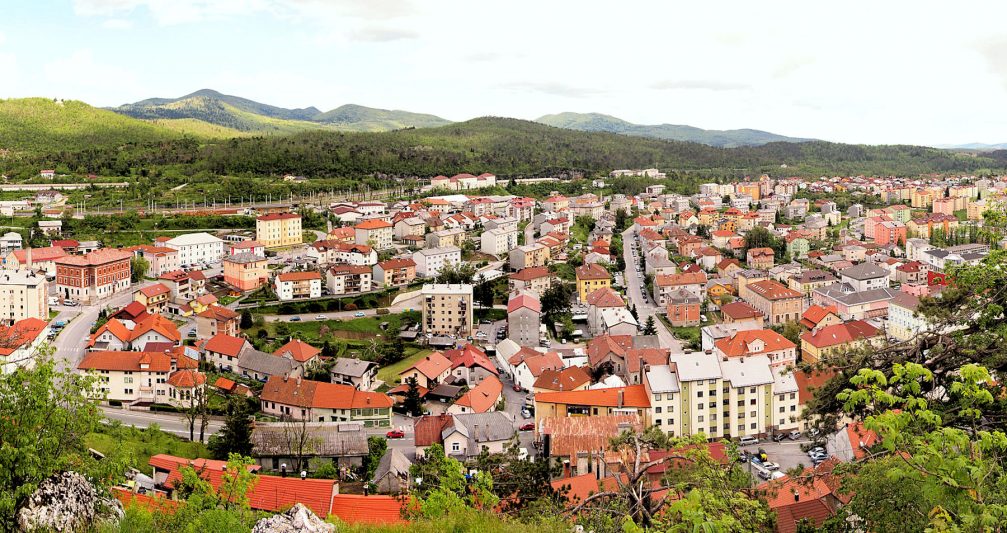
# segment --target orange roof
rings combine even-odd
[[[625,307],[625,303],[621,296],[613,289],[608,287],[604,287],[596,290],[588,294],[587,299],[588,305],[598,307]]]
[[[146,370],[152,372],[171,372],[171,357],[163,353],[141,352],[107,351],[94,351],[86,353],[76,367],[80,370],[135,371],[141,371],[141,365],[149,365]]]
[[[236,337],[222,333],[218,333],[212,337],[204,344],[203,348],[205,351],[223,354],[233,357],[237,357],[247,341],[243,338]]]
[[[862,339],[874,337],[880,334],[878,329],[864,321],[860,320],[856,320],[845,323],[828,326],[814,332],[807,332],[801,335],[801,339],[818,348],[823,348],[841,345],[853,342]]]
[[[538,299],[528,294],[519,294],[519,295],[509,300],[507,306],[507,310],[508,314],[513,313],[522,308],[527,308],[537,313],[541,313],[541,305]]]
[[[318,272],[289,272],[280,274],[277,276],[277,280],[283,282],[291,282],[311,280],[321,280],[321,274]]]
[[[403,500],[391,496],[375,495],[367,496],[344,494],[337,494],[332,498],[331,513],[347,524],[364,523],[387,524],[401,524],[406,522],[402,517]]]
[[[462,395],[455,403],[458,405],[468,407],[472,412],[479,413],[484,413],[489,411],[500,399],[503,389],[503,385],[498,378],[492,375],[486,377],[483,381]]]
[[[112,248],[106,248],[90,252],[83,256],[69,256],[57,257],[56,259],[59,264],[66,264],[76,266],[96,266],[119,261],[127,261],[132,257],[132,253]],[[33,253],[33,261],[38,261],[35,256]]]
[[[233,381],[224,377],[220,377],[214,382],[213,386],[219,389],[227,391],[231,391],[235,387],[236,383]]]
[[[179,370],[171,374],[167,381],[169,384],[177,388],[192,388],[196,386],[205,384],[207,376],[195,370],[187,369],[185,370]]]
[[[239,316],[237,312],[229,308],[222,306],[212,306],[198,315],[200,317],[218,320],[219,321],[233,320]]]
[[[160,496],[152,496],[134,493],[121,487],[112,487],[111,490],[114,496],[127,508],[131,505],[135,505],[151,512],[174,513],[180,503]]]
[[[799,292],[788,288],[775,280],[763,280],[747,284],[747,287],[756,294],[768,300],[777,300],[793,298],[801,298],[803,295]]]
[[[548,369],[542,372],[533,385],[533,389],[544,389],[554,391],[562,391],[575,389],[591,382],[591,376],[583,367],[573,366],[558,370]]]
[[[61,247],[55,246],[39,248],[31,248],[33,263],[39,262],[52,261],[67,256],[66,252]],[[14,254],[19,263],[26,264],[27,251],[30,249],[23,249],[21,250],[15,250]]]
[[[734,357],[772,352],[789,349],[795,349],[796,345],[778,333],[771,330],[762,329],[758,330],[738,331],[733,337],[720,339],[715,342],[716,348],[725,355],[729,357]],[[761,350],[755,351],[753,346],[759,342],[764,345]]]
[[[799,403],[803,404],[811,400],[817,390],[823,386],[828,380],[835,376],[835,372],[830,370],[826,371],[819,371],[807,372],[796,369],[794,371],[794,377],[799,389],[798,394]]]
[[[738,301],[722,305],[721,310],[722,314],[729,317],[734,321],[750,318],[756,318],[762,316],[761,312],[745,302]]]
[[[391,228],[392,224],[384,221],[380,219],[370,219],[362,222],[353,227],[360,229],[371,230],[385,228]]]
[[[649,398],[644,385],[629,385],[631,386],[578,391],[544,392],[536,394],[535,398],[536,402],[610,407],[649,408],[650,404]]]
[[[446,358],[441,352],[433,352],[413,365],[400,373],[400,375],[410,370],[415,369],[428,378],[436,378],[451,367],[451,361]]]
[[[271,376],[264,386],[260,396],[262,400],[274,402],[283,404],[316,408],[338,409],[361,408],[390,408],[393,404],[392,399],[384,394],[357,390],[353,386],[300,379],[290,379],[279,376]]]
[[[319,354],[320,350],[310,345],[299,339],[293,339],[272,353],[281,357],[289,353],[294,360],[300,363],[304,363],[310,360]]]
[[[148,298],[152,298],[159,295],[169,293],[170,289],[164,285],[160,283],[155,283],[155,284],[142,288],[138,291]]]
[[[3,347],[0,347],[0,355],[9,355],[19,348],[34,341],[38,336],[48,325],[46,321],[33,317],[20,320],[16,322],[11,327],[0,327],[0,335],[6,340]]]
[[[685,272],[678,274],[662,275],[658,275],[655,280],[655,284],[659,286],[673,286],[699,284],[705,284],[708,280],[706,273],[701,271],[696,272]]]
[[[611,279],[611,276],[605,268],[595,263],[590,263],[581,266],[576,269],[576,276],[577,280],[599,280],[601,279],[606,280]]]
[[[297,476],[286,477],[267,475],[257,475],[257,481],[248,492],[249,503],[252,509],[274,512],[278,512],[292,507],[296,503],[301,503],[312,510],[318,517],[326,517],[331,509],[330,504],[335,493],[338,489],[338,481],[327,479],[301,479]]]

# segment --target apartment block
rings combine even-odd
[[[293,213],[279,213],[259,216],[256,220],[256,240],[268,248],[297,245],[303,243],[302,222],[301,216]]]
[[[321,296],[322,284],[322,277],[320,273],[316,272],[289,272],[277,275],[274,283],[277,296],[280,301],[287,301],[296,299],[311,298],[317,298]]]
[[[0,320],[5,324],[11,324],[27,318],[36,318],[48,321],[49,317],[48,298],[48,283],[45,277],[26,270],[5,270],[0,272]]]
[[[464,284],[428,284],[423,286],[421,294],[423,299],[421,306],[423,332],[435,335],[454,335],[458,337],[464,337],[470,335],[473,322],[473,290],[472,285]]]

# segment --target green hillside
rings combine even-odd
[[[55,101],[43,98],[0,100],[0,151],[7,155],[23,153],[34,153],[84,149],[93,146],[114,146],[129,143],[161,141],[178,138],[180,134],[160,126],[87,105],[78,101]]]
[[[313,107],[301,109],[288,109],[260,103],[248,99],[230,95],[226,95],[211,89],[203,89],[178,98],[154,98],[122,106],[122,108],[135,108],[139,110],[149,107],[163,107],[169,104],[178,103],[193,99],[213,100],[247,112],[272,118],[288,120],[310,120],[321,111]]]
[[[536,122],[561,128],[583,131],[598,131],[669,140],[693,142],[720,147],[734,147],[766,144],[772,142],[803,142],[809,140],[788,137],[754,129],[722,130],[707,130],[685,125],[662,124],[658,125],[637,125],[612,116],[596,113],[575,113],[568,112],[542,116]]]
[[[443,126],[452,122],[433,115],[416,113],[405,111],[380,109],[348,104],[331,111],[317,115],[312,120],[335,125],[341,129],[352,131],[385,131],[412,127],[417,128],[425,128]]]
[[[206,131],[214,131],[210,128],[197,126],[196,121],[223,128],[222,135],[230,131],[263,134],[283,134],[325,128],[322,124],[258,113],[252,110],[242,108],[213,97],[199,95],[159,104],[144,105],[132,104],[116,108],[115,111],[138,119],[157,121],[173,121],[186,120],[189,127]]]

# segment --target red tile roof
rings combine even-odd
[[[788,288],[775,280],[763,280],[747,284],[748,289],[760,296],[768,300],[778,300],[794,298],[801,298],[803,295],[799,292]]]
[[[331,515],[337,516],[341,520],[349,524],[363,523],[380,524],[401,524],[406,523],[402,516],[403,500],[392,496],[376,495],[367,496],[344,494],[337,494],[332,498]]]
[[[51,247],[37,248],[31,249],[33,263],[51,261],[67,256],[66,252],[60,247],[56,246]],[[28,249],[15,250],[14,254],[19,263],[25,264],[27,260],[26,258]]]
[[[385,228],[391,228],[392,224],[379,219],[370,219],[362,222],[353,227],[360,229],[371,230]]]
[[[321,279],[321,274],[318,272],[290,272],[277,275],[277,280],[284,282],[291,282]]]
[[[761,317],[762,313],[746,302],[736,301],[721,306],[721,312],[726,316],[736,321],[754,318]]]
[[[145,372],[171,372],[171,357],[163,353],[106,351],[93,351],[86,353],[77,366],[78,370],[141,371],[141,364],[149,365]]]
[[[192,388],[196,386],[205,384],[206,380],[206,376],[198,371],[189,369],[175,371],[169,376],[167,383],[177,388]]]
[[[243,338],[236,337],[221,333],[218,333],[212,337],[204,344],[203,348],[205,351],[218,353],[233,357],[237,357],[247,341]]]
[[[261,400],[296,406],[330,409],[371,408],[390,408],[393,404],[392,399],[384,394],[357,390],[353,386],[299,379],[290,379],[279,376],[271,376],[264,386],[260,396]]]
[[[605,268],[598,264],[594,263],[590,263],[576,268],[576,276],[577,280],[607,280],[611,279],[611,275]]]
[[[160,283],[155,283],[155,284],[142,288],[138,291],[149,299],[160,295],[170,293],[170,289],[164,285]]]
[[[293,339],[272,353],[281,357],[289,353],[294,360],[300,363],[305,363],[320,354],[320,350],[310,345],[299,339]]]
[[[483,381],[462,395],[455,403],[460,406],[468,407],[472,412],[479,413],[483,413],[487,412],[494,407],[499,400],[503,390],[503,385],[497,377],[491,375],[486,377]]]
[[[507,310],[508,314],[513,313],[522,308],[527,308],[537,313],[541,313],[541,305],[538,299],[528,294],[519,294],[519,295],[509,300],[507,306]]]
[[[621,296],[613,289],[608,287],[604,287],[596,290],[588,294],[587,299],[588,305],[598,307],[625,307],[625,302]]]
[[[446,428],[453,427],[453,416],[449,414],[439,414],[441,415],[424,416],[414,423],[414,446],[419,447],[429,446],[433,444],[442,443],[442,431]]]
[[[462,349],[448,350],[442,354],[451,361],[451,368],[454,369],[460,367],[472,368],[481,367],[495,375],[500,374],[496,366],[482,350],[471,344],[467,344]]]
[[[536,394],[535,401],[545,403],[555,403],[611,407],[644,408],[650,408],[649,396],[646,391],[644,385],[629,385],[631,386],[578,391],[546,392]]]
[[[414,368],[426,377],[431,379],[436,378],[451,368],[451,361],[444,356],[441,352],[433,352],[400,373],[400,375]]]
[[[708,280],[706,273],[701,271],[695,272],[686,272],[678,274],[662,275],[658,275],[655,280],[656,286],[674,286],[698,284],[706,284]]]
[[[327,517],[331,508],[332,498],[338,490],[338,481],[327,479],[301,479],[297,476],[286,477],[266,475],[259,475],[256,482],[248,492],[249,503],[252,509],[275,512],[287,509],[297,503],[301,503],[309,508],[320,517]]]
[[[120,261],[127,261],[131,259],[132,254],[125,251],[112,248],[106,248],[90,252],[83,256],[65,256],[56,258],[56,263],[77,266],[97,266]],[[33,254],[33,261],[39,260]]]
[[[798,387],[798,397],[800,405],[812,400],[816,390],[820,388],[830,379],[835,376],[835,372],[831,371],[817,371],[807,372],[795,369],[794,372],[794,377]]]
[[[523,281],[530,281],[532,280],[550,276],[551,274],[548,267],[530,267],[519,270],[508,277],[511,279]]]
[[[738,331],[732,337],[719,339],[715,343],[715,347],[726,356],[733,357],[774,352],[789,349],[796,349],[796,345],[778,333],[771,330],[763,329],[759,330]],[[760,341],[765,346],[759,351],[755,351],[753,345]]]
[[[842,323],[826,327],[814,332],[807,332],[801,335],[801,339],[818,348],[823,348],[841,345],[862,339],[874,337],[880,334],[879,330],[865,321],[859,320]]]
[[[815,328],[829,313],[839,315],[836,306],[826,306],[824,307],[816,304],[811,306],[802,314],[801,324],[811,329]]]
[[[6,339],[0,348],[0,355],[4,356],[9,355],[20,348],[35,341],[39,335],[49,325],[46,321],[33,317],[20,320],[9,327],[4,326],[0,328],[0,338]]]
[[[582,367],[574,366],[558,370],[548,369],[542,372],[533,385],[533,389],[542,389],[548,391],[564,391],[573,390],[583,386],[591,382],[591,375]]]

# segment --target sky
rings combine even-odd
[[[685,124],[708,129],[755,128],[785,135],[864,144],[947,144],[1007,142],[1007,34],[1003,29],[1007,3],[900,1],[791,2],[636,0],[73,0],[0,0],[0,98],[39,96],[82,100],[96,106],[114,106],[151,97],[178,97],[206,87],[281,107],[316,107],[324,111],[349,103],[435,114],[454,121],[489,115],[529,119],[564,111],[605,113],[640,124]]]

